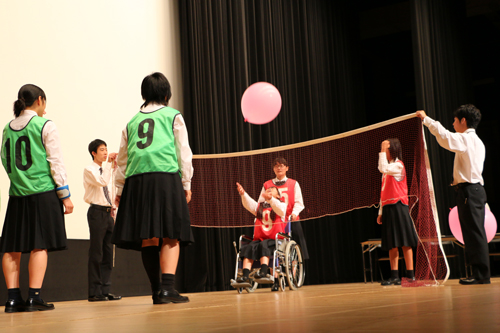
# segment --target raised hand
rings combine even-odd
[[[381,152],[386,152],[390,147],[390,142],[387,140],[386,140],[381,143]]]
[[[245,191],[243,187],[238,183],[236,183],[237,187],[237,190],[240,195],[244,195],[245,193]]]
[[[422,120],[427,116],[424,110],[418,110],[420,111],[416,111],[417,118],[418,117],[422,119]]]

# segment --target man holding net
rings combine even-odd
[[[453,125],[456,133],[452,133],[447,130],[438,122],[428,117],[424,111],[416,111],[417,116],[422,119],[424,124],[436,138],[439,145],[446,149],[455,153],[453,176],[453,181],[452,185],[456,191],[456,198],[461,228],[463,236],[466,254],[472,267],[473,277],[468,279],[461,279],[459,283],[464,285],[481,284],[490,284],[490,274],[488,244],[484,227],[485,215],[486,194],[483,186],[484,182],[482,176],[485,157],[485,147],[475,131],[481,119],[481,112],[473,104],[465,104],[454,111],[454,121]]]

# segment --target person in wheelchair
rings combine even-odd
[[[265,201],[257,202],[250,197],[239,183],[236,183],[238,191],[241,197],[243,206],[251,213],[256,216],[254,223],[254,234],[253,241],[248,244],[242,246],[240,250],[240,255],[243,259],[243,276],[237,278],[236,283],[243,283],[249,282],[250,271],[254,260],[259,260],[261,264],[261,269],[254,276],[255,279],[263,279],[267,278],[269,261],[269,257],[272,256],[275,248],[275,238],[277,233],[284,233],[286,224],[285,221],[286,207],[286,203],[281,201],[281,196],[279,190],[275,187],[268,188],[261,196]],[[272,291],[279,290],[278,278],[273,282]]]

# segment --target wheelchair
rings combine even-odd
[[[253,239],[244,235],[240,235],[238,247],[236,246],[236,242],[233,242],[236,252],[235,278],[231,280],[231,285],[240,295],[245,290],[249,293],[254,292],[257,288],[259,284],[273,284],[276,278],[278,279],[280,291],[285,291],[287,284],[290,290],[296,290],[303,285],[305,278],[304,262],[301,248],[291,237],[290,226],[291,222],[288,222],[285,228],[285,233],[277,233],[275,239],[275,249],[271,258],[273,273],[267,274],[267,278],[259,279],[255,278],[255,274],[260,270],[260,264],[259,260],[255,260],[251,268],[248,283],[239,283],[235,281],[238,277],[243,275],[243,260],[240,256],[240,251],[242,246],[251,242]]]

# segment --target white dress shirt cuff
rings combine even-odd
[[[433,123],[433,119],[428,116],[426,116],[423,120],[423,124],[428,127],[429,126]]]

